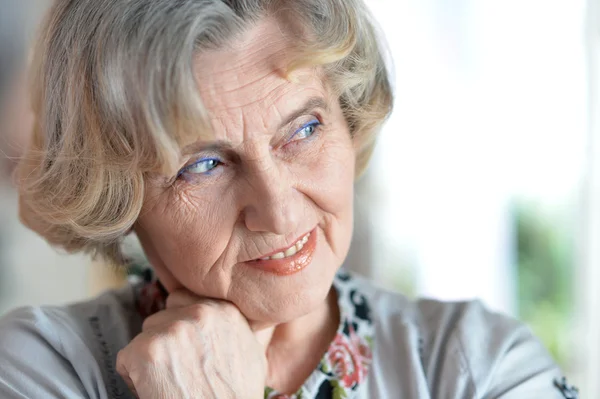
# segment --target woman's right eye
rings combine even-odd
[[[191,174],[208,174],[212,170],[216,168],[220,163],[219,159],[211,158],[203,159],[199,160],[192,164],[182,169],[179,175],[186,173]]]

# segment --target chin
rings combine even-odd
[[[285,276],[278,276],[266,273],[253,271],[245,274],[244,287],[233,301],[249,321],[269,324],[277,324],[286,323],[314,312],[324,305],[332,287],[333,280],[337,271],[341,265],[340,261],[335,259],[329,248],[318,244],[311,264],[297,273]]]

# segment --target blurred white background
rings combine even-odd
[[[592,310],[600,307],[600,146],[597,67],[600,50],[599,0],[367,0],[390,49],[396,93],[395,111],[383,131],[369,171],[357,185],[355,242],[347,266],[370,276],[382,284],[412,296],[427,296],[450,300],[480,297],[491,308],[509,313],[529,323],[587,397],[600,397],[600,317]],[[22,304],[62,303],[87,297],[102,284],[102,273],[84,257],[59,255],[18,224],[15,195],[6,182],[0,189],[0,313]],[[0,59],[23,57],[15,43],[21,43],[22,53],[48,0],[0,0]],[[11,101],[10,87],[22,63],[0,69],[0,96],[5,105]]]
[[[23,133],[12,118],[13,107],[16,98],[28,45],[33,39],[38,21],[48,5],[48,0],[0,0],[0,150],[4,157],[0,157],[0,314],[17,306],[28,304],[61,303],[88,297],[90,292],[88,260],[82,256],[65,256],[48,247],[43,240],[20,224],[17,211],[17,198],[8,178],[13,161],[9,157],[18,153],[19,137]]]

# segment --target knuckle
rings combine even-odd
[[[219,313],[225,317],[230,320],[234,320],[234,321],[241,317],[242,317],[241,313],[238,307],[232,303],[230,302],[226,302],[222,302],[218,304]]]
[[[168,295],[165,302],[165,305],[167,309],[173,308],[178,306],[179,300],[176,293],[171,293],[173,294]]]
[[[116,362],[116,369],[118,373],[122,375],[127,372],[127,367],[129,360],[128,353],[128,349],[126,348],[121,350],[117,353]]]
[[[155,327],[160,325],[165,316],[165,312],[164,310],[156,313],[145,318],[142,323],[142,331],[146,331],[151,330]]]
[[[150,328],[152,324],[152,321],[149,316],[148,318],[145,319],[142,324],[142,331],[146,331]]]
[[[196,322],[200,322],[211,316],[212,309],[207,304],[201,303],[203,304],[198,304],[192,305],[188,308],[189,310],[189,315],[192,320]]]
[[[239,310],[233,303],[229,302],[224,302],[221,306],[221,308],[222,312],[228,316],[233,317],[237,317],[241,314]]]
[[[157,337],[153,337],[153,338],[146,340],[140,349],[139,357],[149,364],[156,364],[161,362],[163,358],[165,353],[164,349],[164,345],[161,339]]]
[[[165,304],[168,309],[174,307],[176,308],[185,306],[194,303],[193,298],[189,292],[184,290],[178,290],[170,293],[167,297]]]
[[[184,320],[175,320],[167,326],[165,332],[166,336],[170,338],[174,338],[184,336],[186,336],[188,331],[190,327],[190,323]]]
[[[124,365],[131,363],[135,366],[135,365],[156,363],[158,361],[164,356],[164,340],[162,335],[143,332],[136,337],[134,339],[128,346],[119,353]]]

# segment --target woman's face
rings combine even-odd
[[[195,73],[200,92],[211,119],[214,137],[183,148],[182,166],[175,183],[167,188],[157,180],[148,182],[145,205],[135,230],[158,276],[169,291],[184,287],[198,295],[230,301],[251,321],[269,323],[285,322],[308,313],[323,303],[330,289],[333,277],[347,254],[352,234],[352,208],[355,153],[347,125],[337,99],[329,93],[320,74],[308,69],[295,72],[293,82],[285,78],[286,54],[292,47],[274,21],[264,21],[249,32],[232,47],[199,55],[195,64]]]

